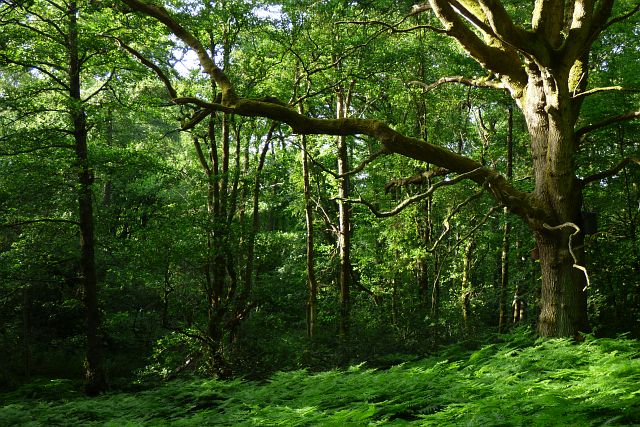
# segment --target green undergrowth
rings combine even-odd
[[[148,390],[131,393],[110,393],[93,399],[80,396],[64,381],[26,386],[12,393],[1,396],[0,425],[48,426],[52,425],[115,426],[159,425],[272,426],[462,425],[475,426],[563,426],[640,425],[640,344],[637,340],[588,338],[580,344],[565,339],[539,340],[520,334],[473,351],[450,348],[433,357],[398,365],[386,370],[372,370],[363,365],[313,374],[304,370],[275,374],[266,382],[205,380],[201,379],[173,381]]]

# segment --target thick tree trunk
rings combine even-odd
[[[89,395],[95,395],[105,390],[107,386],[103,360],[102,342],[99,335],[100,319],[97,292],[97,278],[95,260],[95,247],[93,221],[93,194],[92,190],[93,176],[88,157],[86,114],[84,110],[81,95],[80,66],[78,43],[77,5],[72,1],[69,5],[69,35],[68,39],[69,59],[69,92],[71,103],[70,109],[78,170],[78,196],[80,235],[80,262],[84,288],[84,299],[86,323],[86,333],[87,343],[85,373],[85,392]]]
[[[550,337],[555,336],[574,336],[579,332],[588,330],[587,313],[587,306],[584,273],[573,266],[574,260],[568,249],[568,231],[536,234],[536,239],[540,256],[540,263],[542,272],[541,311],[538,326],[539,335]],[[574,253],[582,242],[573,240]]]
[[[576,146],[573,136],[573,127],[575,123],[575,112],[569,103],[571,98],[567,92],[569,88],[560,86],[551,87],[544,75],[553,75],[550,69],[539,71],[531,67],[523,111],[529,130],[535,179],[535,195],[537,204],[545,213],[545,217],[529,218],[529,225],[533,229],[539,255],[542,274],[542,283],[538,329],[539,334],[546,337],[565,336],[575,336],[578,332],[588,330],[585,273],[574,267],[574,263],[582,267],[584,258],[583,236],[582,231],[570,241],[571,234],[575,232],[574,226],[581,227],[582,185],[575,175],[574,159]],[[555,76],[555,81],[563,81],[562,76]]]

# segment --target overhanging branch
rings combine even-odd
[[[581,128],[575,132],[575,137],[577,141],[581,141],[584,136],[589,133],[615,123],[632,120],[640,118],[640,110],[636,111],[633,111],[620,115],[609,118],[596,123],[585,126]]]
[[[615,175],[623,169],[628,165],[634,163],[640,165],[640,158],[634,157],[628,157],[623,160],[615,166],[611,168],[601,172],[587,176],[582,180],[582,184],[584,185],[610,177]]]

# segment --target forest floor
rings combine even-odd
[[[108,393],[95,398],[82,397],[66,380],[49,380],[32,383],[8,394],[0,395],[0,425],[49,426],[53,425],[112,426],[165,425],[188,426],[363,426],[372,425],[563,426],[640,425],[640,341],[628,339],[597,339],[590,337],[580,344],[567,340],[534,340],[531,336],[515,335],[505,341],[484,346],[473,352],[453,346],[429,358],[406,363],[384,370],[374,370],[362,365],[340,370],[312,373],[302,370],[275,374],[263,382],[240,380],[225,381],[198,379],[170,381],[145,391]]]

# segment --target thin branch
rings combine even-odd
[[[454,246],[456,246],[465,241],[479,229],[483,225],[488,221],[491,216],[496,210],[504,208],[504,206],[500,205],[492,206],[479,223],[474,226],[465,236],[461,238],[456,242]]]
[[[325,223],[335,234],[339,234],[339,231],[333,222],[332,222],[330,217],[322,205],[320,199],[316,199],[316,211],[322,213],[321,217],[322,217]]]
[[[483,195],[485,189],[484,188],[479,191],[468,197],[463,201],[456,206],[448,213],[447,217],[443,220],[443,224],[444,228],[436,240],[430,248],[425,250],[430,253],[434,252],[444,238],[450,230],[450,225],[449,221],[453,218],[454,215],[458,213],[461,209],[472,201],[477,199]]]
[[[0,224],[0,228],[10,228],[38,223],[63,223],[77,226],[81,224],[77,221],[62,219],[55,219],[45,218],[43,219],[38,219],[32,220],[22,221],[6,224]]]
[[[615,166],[611,168],[601,172],[587,176],[582,181],[582,185],[601,180],[615,175],[623,169],[628,165],[634,163],[640,165],[640,158],[634,157],[628,157],[623,160]]]
[[[116,41],[118,45],[124,49],[136,58],[144,65],[152,70],[158,76],[165,86],[171,98],[177,98],[177,93],[172,85],[170,80],[161,68],[149,60],[144,57],[140,52],[126,44],[120,39],[116,37],[112,36],[104,36]]]
[[[604,29],[605,29],[614,24],[622,21],[627,19],[632,16],[639,11],[640,11],[640,3],[639,3],[630,11],[629,12],[617,17],[610,20],[605,24]]]
[[[422,87],[427,92],[441,85],[448,83],[459,83],[468,86],[482,88],[505,89],[504,83],[493,80],[487,80],[486,78],[470,79],[463,76],[451,76],[441,78],[434,83],[428,84],[418,81],[411,81],[407,83],[410,85],[416,85]]]
[[[17,150],[12,152],[0,152],[0,156],[11,156],[32,153],[41,150],[56,148],[70,149],[74,149],[76,146],[65,144],[53,144],[55,145],[50,145],[37,147],[28,149],[21,150]]]
[[[415,31],[419,29],[426,29],[434,32],[440,34],[448,34],[448,31],[443,29],[434,27],[430,25],[418,25],[407,28],[397,28],[404,20],[404,19],[398,23],[394,24],[390,24],[383,21],[376,20],[358,21],[339,21],[335,23],[338,24],[366,25],[376,25],[381,26],[387,29],[392,33],[406,33]]]
[[[544,228],[551,231],[555,231],[560,230],[564,228],[572,228],[575,230],[569,237],[568,248],[574,262],[573,267],[583,272],[585,276],[587,284],[582,291],[586,291],[590,284],[588,273],[585,267],[578,264],[578,260],[573,250],[572,239],[582,230],[574,223],[570,222],[566,222],[562,224],[557,226],[551,226],[546,223],[542,224]]]
[[[619,86],[612,86],[608,87],[603,87],[595,88],[582,92],[573,95],[572,98],[575,99],[582,97],[584,97],[603,92],[612,91],[635,92],[640,92],[640,89],[626,88]]]
[[[397,205],[396,207],[389,211],[381,212],[371,203],[361,198],[357,199],[350,199],[342,200],[348,203],[361,204],[367,206],[372,213],[377,217],[382,218],[394,216],[398,214],[410,205],[424,199],[433,193],[437,189],[441,187],[455,184],[463,180],[471,177],[477,170],[473,170],[469,172],[461,174],[449,180],[443,180],[433,185],[426,191],[413,196],[406,199]],[[339,199],[331,199],[335,201]]]
[[[331,170],[325,166],[319,161],[314,158],[308,151],[309,150],[305,151],[306,154],[312,162],[325,172],[329,174],[334,178],[339,179],[353,175],[354,175],[362,171],[367,165],[371,163],[379,157],[385,155],[390,154],[384,147],[369,156],[362,161],[359,165],[352,169],[342,174],[339,174]],[[302,147],[295,143],[294,144],[299,148],[304,151]]]
[[[585,126],[581,128],[575,132],[575,137],[577,141],[581,141],[584,136],[589,133],[602,128],[618,122],[626,121],[635,119],[640,118],[640,110],[636,111],[633,111],[620,115],[609,118],[596,123]]]
[[[96,90],[91,94],[85,98],[82,102],[85,103],[92,99],[95,96],[104,90],[109,83],[110,83],[113,78],[115,74],[115,70],[112,70],[109,74],[109,75],[105,82]]]

